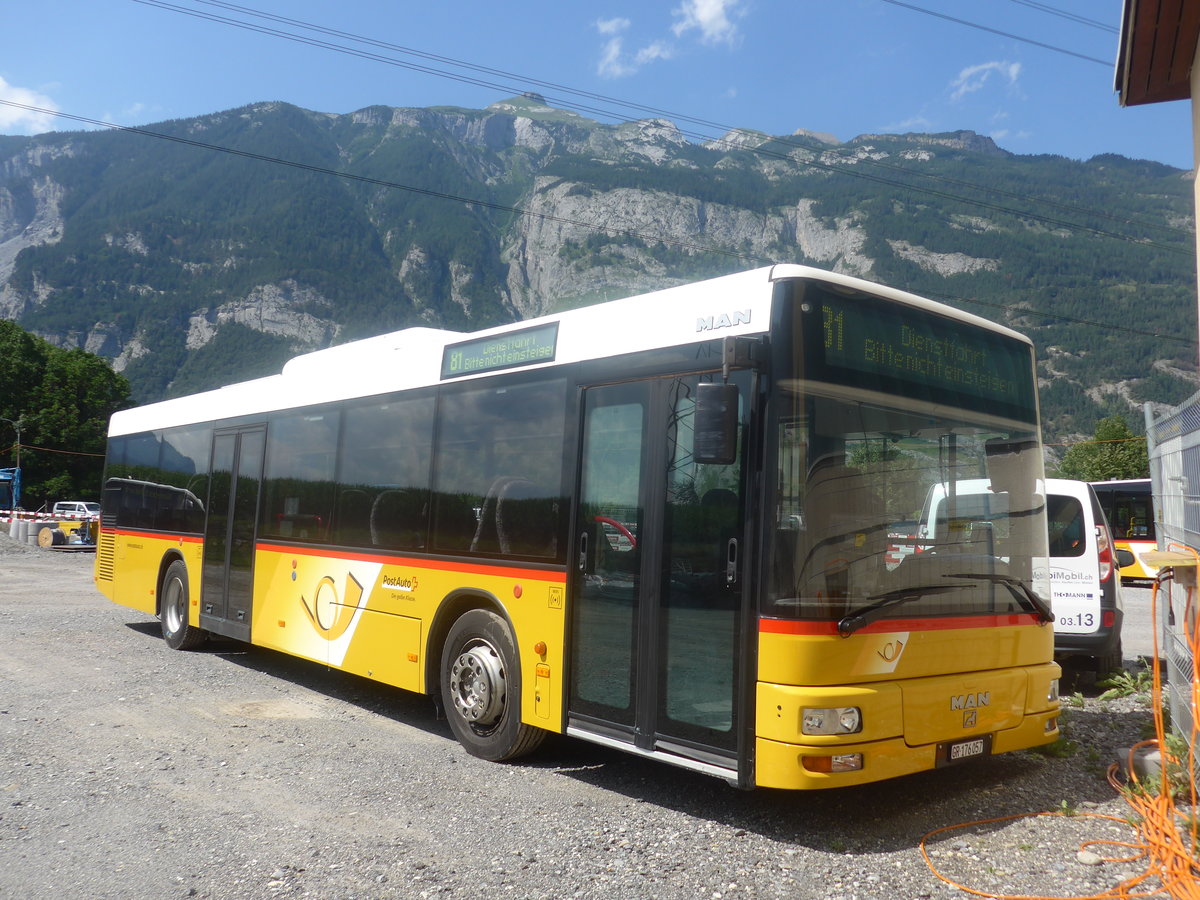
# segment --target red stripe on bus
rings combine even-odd
[[[150,539],[168,541],[174,543],[203,543],[203,537],[199,535],[183,535],[164,533],[153,533],[122,529],[115,529],[101,528],[102,533],[142,539]]]
[[[887,633],[899,630],[910,631],[926,631],[989,628],[1038,624],[1034,614],[1018,613],[1017,614],[905,619],[886,619],[877,621],[857,630],[855,634]],[[836,621],[808,621],[759,618],[759,633],[819,636],[835,636],[839,634]]]
[[[340,559],[354,561],[378,563],[478,575],[535,579],[565,584],[566,572],[456,562],[443,560],[385,556],[361,552],[332,550],[316,547],[299,547],[259,543],[256,549],[260,551],[301,556]]]

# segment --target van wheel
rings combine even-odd
[[[1098,678],[1102,678],[1114,671],[1123,671],[1124,667],[1122,644],[1119,639],[1116,645],[1110,652],[1096,658],[1096,673]]]
[[[163,637],[168,647],[177,650],[193,649],[204,643],[207,635],[204,631],[188,624],[189,597],[187,567],[182,561],[177,560],[168,567],[161,589],[160,621]]]
[[[511,631],[502,617],[488,610],[477,609],[466,612],[451,626],[444,645],[441,669],[440,687],[444,709],[456,738],[471,755],[494,761],[512,759],[532,751],[540,744],[545,735],[543,730],[522,723],[520,719],[521,681],[517,652]]]

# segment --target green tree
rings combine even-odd
[[[1073,445],[1065,454],[1059,467],[1062,477],[1084,481],[1098,481],[1116,479],[1149,478],[1149,465],[1146,441],[1132,432],[1123,416],[1115,415],[1100,420],[1096,426],[1094,440]]]
[[[29,510],[59,499],[95,499],[99,498],[108,420],[112,413],[130,405],[130,389],[125,377],[113,371],[102,358],[79,349],[62,350],[6,321],[0,321],[0,416],[21,423],[22,505]],[[13,465],[16,452],[8,454],[7,431],[0,440],[0,465]],[[8,423],[0,423],[0,428],[9,429]]]

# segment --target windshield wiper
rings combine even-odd
[[[1024,606],[1037,614],[1040,621],[1047,624],[1055,622],[1055,617],[1051,609],[1024,581],[1010,576],[986,573],[956,573],[947,577],[984,580],[1006,586]]]
[[[840,636],[847,637],[861,628],[882,617],[887,610],[895,606],[933,594],[959,590],[967,586],[959,584],[931,585],[901,588],[865,598],[873,602],[844,616],[837,624]]]

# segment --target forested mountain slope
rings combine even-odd
[[[1097,417],[1121,411],[1140,429],[1141,401],[1177,402],[1195,390],[1195,289],[1191,174],[1154,163],[1104,155],[1084,162],[1057,157],[1012,155],[974,133],[860,136],[846,143],[804,132],[781,138],[741,131],[700,145],[663,119],[602,125],[525,95],[481,110],[372,107],[342,116],[272,102],[146,128],[161,137],[126,130],[0,138],[0,314],[62,347],[79,346],[110,358],[143,402],[272,372],[294,353],[414,324],[469,330],[772,262],[801,262],[865,277],[944,300],[1029,333],[1038,345],[1048,440],[1090,432]]]

